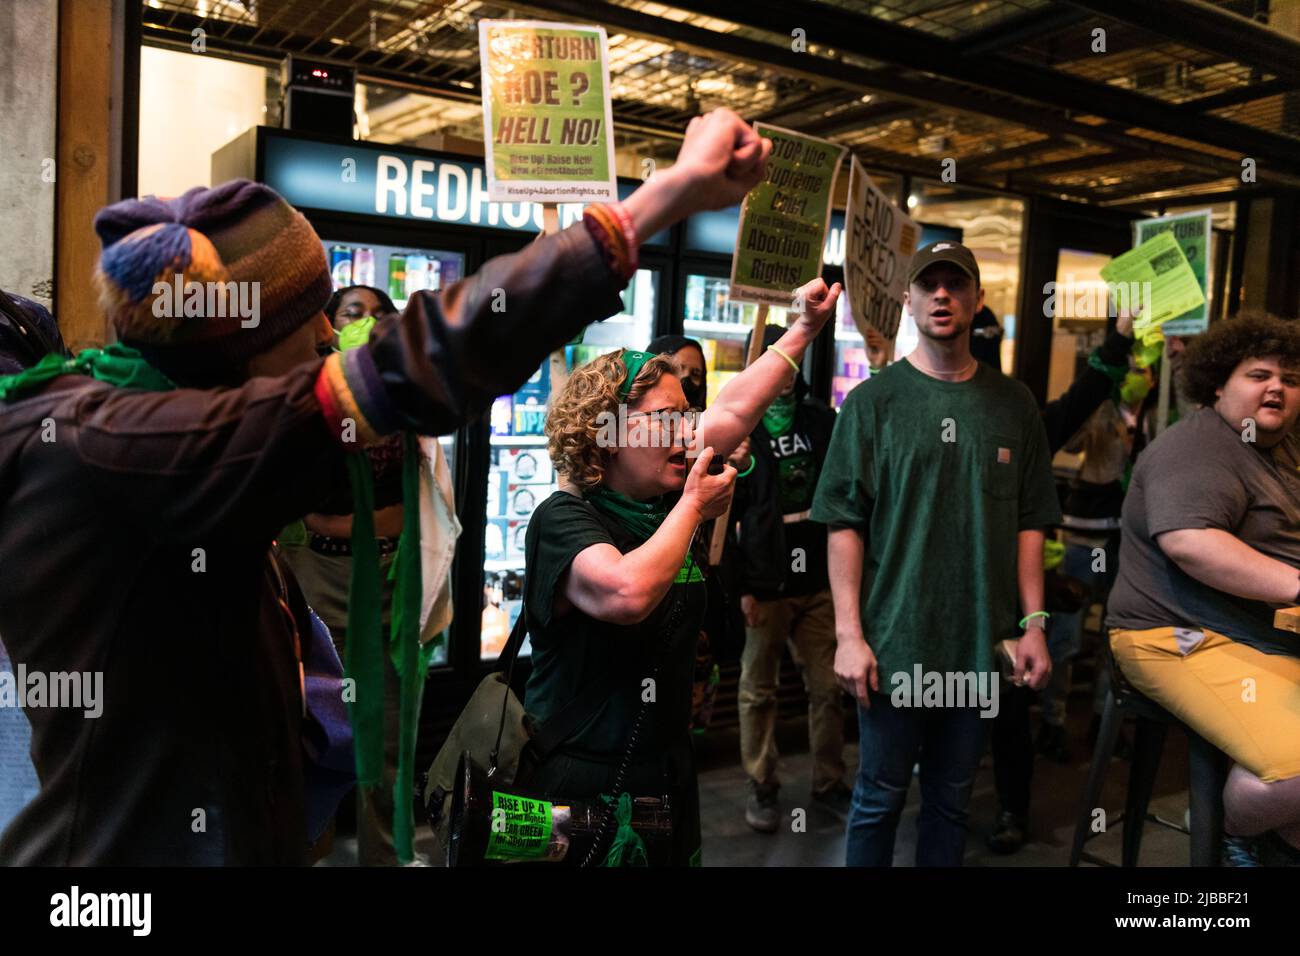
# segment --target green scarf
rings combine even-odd
[[[645,543],[658,529],[668,514],[668,508],[662,496],[649,502],[639,502],[602,484],[585,493],[585,499],[598,510],[612,518],[637,538],[639,544]]]
[[[658,530],[668,513],[668,507],[663,496],[648,502],[639,502],[602,484],[585,493],[584,497],[595,508],[613,519],[637,538],[638,544],[644,544]],[[692,558],[689,549],[673,583],[694,583],[704,580],[703,571]]]
[[[20,373],[0,377],[0,402],[9,402],[39,390],[48,382],[59,376],[70,374],[86,375],[114,386],[154,391],[174,390],[177,386],[171,380],[147,363],[138,351],[120,343],[113,343],[102,349],[86,349],[71,359],[55,354],[48,354],[36,365]]]
[[[791,430],[797,407],[797,403],[794,395],[790,394],[777,397],[764,413],[762,420],[765,428],[772,437],[779,437],[787,433]]]

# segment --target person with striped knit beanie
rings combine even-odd
[[[0,835],[0,860],[15,865],[302,864],[308,852],[303,749],[312,630],[300,591],[267,550],[282,528],[308,513],[354,513],[354,546],[370,537],[371,561],[358,550],[355,564],[378,570],[371,517],[386,502],[375,496],[360,449],[392,433],[445,434],[488,409],[496,396],[516,391],[545,358],[588,325],[623,310],[619,292],[635,272],[640,241],[696,212],[733,205],[763,177],[771,144],[725,109],[691,121],[677,162],[619,204],[590,206],[581,221],[442,290],[415,292],[403,313],[381,317],[364,345],[321,359],[316,350],[332,333],[322,311],[330,290],[322,243],[308,223],[271,189],[244,180],[189,191],[179,198],[128,200],[102,210],[94,224],[104,247],[95,282],[119,341],[69,357],[52,354],[20,373],[0,377],[0,556],[19,573],[0,576],[0,632],[15,664],[30,673],[79,673],[92,699],[76,707],[24,702],[41,790]],[[352,712],[359,786],[376,787],[382,765],[383,704],[377,579],[347,630],[357,692]],[[418,690],[418,648],[402,637],[403,676]],[[411,823],[394,829],[399,859],[411,857]],[[404,726],[403,754],[414,749]]]

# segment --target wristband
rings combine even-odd
[[[1036,611],[1027,615],[1019,621],[1019,626],[1022,630],[1026,628],[1027,622],[1039,617],[1044,619],[1044,624],[1041,628],[1045,630],[1045,623],[1051,616],[1047,611]]]
[[[634,275],[639,266],[639,242],[632,219],[621,202],[610,204],[609,208],[620,226],[627,251],[628,263],[628,278]]]
[[[797,375],[799,372],[799,366],[787,353],[774,344],[769,346],[768,345],[768,350],[776,353],[786,360],[795,372]]]
[[[756,464],[756,457],[751,453],[751,460],[748,468],[744,471],[737,474],[738,478],[744,477],[753,471]],[[1300,599],[1298,599],[1296,604],[1300,604]]]

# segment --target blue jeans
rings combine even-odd
[[[991,719],[981,718],[979,708],[894,708],[888,694],[871,693],[869,708],[858,707],[860,763],[849,812],[846,853],[847,866],[891,866],[897,827],[905,802],[914,764],[919,757],[922,801],[918,824],[916,866],[961,866],[964,851],[968,803]]]

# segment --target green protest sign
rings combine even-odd
[[[536,21],[482,20],[479,25],[484,134],[489,201],[501,202],[535,201],[544,203],[616,201],[617,197],[605,30],[601,27]]]
[[[1210,209],[1203,209],[1194,211],[1134,222],[1134,245],[1140,245],[1161,232],[1172,232],[1184,254],[1205,298],[1209,296],[1209,256],[1212,232]],[[1164,334],[1182,336],[1203,333],[1208,327],[1209,304],[1204,298],[1200,304],[1163,324]]]
[[[846,147],[757,122],[753,125],[758,134],[772,140],[773,146],[764,180],[748,193],[742,206],[729,290],[729,299],[790,308],[793,290],[820,275],[822,255],[836,175]]]
[[[493,791],[488,847],[485,853],[485,860],[518,860],[543,858],[547,855],[552,829],[552,804],[508,793]]]

